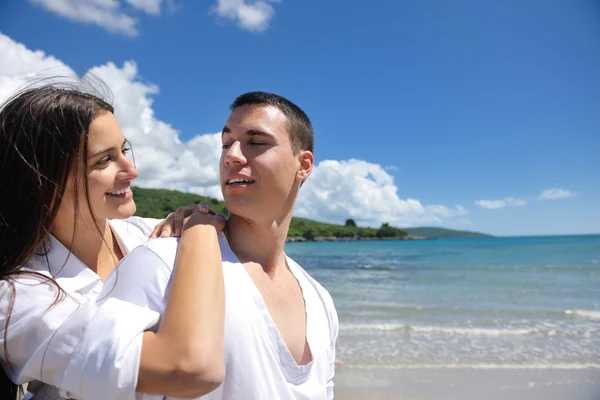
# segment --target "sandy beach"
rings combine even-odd
[[[600,400],[600,368],[578,369],[503,369],[447,368],[360,368],[343,366],[337,368],[335,382],[335,398],[341,400],[498,400]]]

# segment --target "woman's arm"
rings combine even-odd
[[[192,214],[185,223],[183,233],[180,239],[170,291],[163,317],[157,332],[144,332],[137,387],[137,391],[180,397],[198,397],[215,389],[221,384],[224,374],[223,348],[224,304],[224,289],[221,257],[217,233],[225,227],[222,217],[211,215],[205,211]]]
[[[225,225],[223,217],[208,214],[207,208],[203,212],[196,212],[188,219],[181,239],[170,238],[153,240],[132,250],[109,276],[98,298],[97,310],[72,354],[72,359],[64,374],[62,386],[72,397],[96,400],[103,400],[109,387],[111,399],[133,399],[135,390],[174,397],[198,397],[211,391],[220,385],[224,374],[223,348],[224,332],[224,291],[222,265],[217,234]]]
[[[8,282],[0,280],[0,346],[8,351],[0,351],[0,363],[14,382],[23,383],[35,380],[58,387],[65,398],[83,398],[92,400],[117,399],[134,399],[136,386],[141,391],[176,397],[197,397],[217,387],[224,375],[223,352],[224,292],[221,260],[217,236],[225,223],[223,217],[204,214],[197,212],[188,220],[176,259],[177,240],[173,238],[155,240],[132,251],[107,279],[97,301],[85,301],[85,296],[80,294],[91,283],[80,277],[59,275],[57,279],[68,293],[58,298],[53,285],[29,275],[19,276],[14,283],[14,295]],[[170,249],[166,257],[161,257],[152,250],[152,246],[164,244]],[[65,258],[53,250],[48,256],[50,260]],[[14,306],[6,332],[9,305],[14,299]],[[162,314],[162,320],[156,332],[145,332],[158,324]]]

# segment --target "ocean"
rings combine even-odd
[[[500,238],[474,238],[413,241],[317,242],[286,244],[286,252],[328,289],[335,302],[340,322],[337,356],[345,365],[361,367],[483,368],[573,368],[600,367],[600,235],[586,236]]]

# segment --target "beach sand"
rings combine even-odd
[[[463,368],[404,368],[400,369],[382,368],[362,368],[342,366],[336,368],[335,385],[335,399],[340,400],[450,400],[600,400],[600,369],[595,368],[585,369],[485,369]]]

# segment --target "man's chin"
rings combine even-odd
[[[231,198],[234,196],[225,199],[225,207],[228,211],[230,215],[235,215],[239,217],[246,218],[250,218],[254,215],[256,215],[255,207],[251,203],[244,199],[236,198]]]

